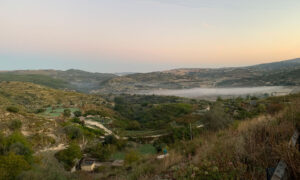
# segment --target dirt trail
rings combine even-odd
[[[121,138],[117,135],[115,133],[114,135],[113,132],[105,127],[105,126],[98,122],[90,120],[85,120],[85,124],[89,125],[91,128],[95,128],[91,126],[95,126],[99,128],[104,130],[105,131],[105,135],[112,135],[112,133],[117,139]]]
[[[100,123],[95,121],[89,120],[85,120],[85,123],[88,125],[96,126],[97,127],[104,130],[105,131],[105,135],[109,135],[112,134],[112,131],[108,129]]]
[[[64,144],[58,144],[57,146],[53,147],[49,147],[41,150],[37,152],[37,153],[49,151],[59,151],[64,149],[68,147]]]

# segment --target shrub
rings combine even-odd
[[[283,109],[283,105],[281,104],[275,103],[271,103],[273,104],[269,104],[267,108],[267,112],[272,115],[276,114],[277,113]]]
[[[23,171],[30,169],[30,166],[23,156],[14,154],[15,153],[10,153],[6,156],[0,156],[0,179],[7,180],[11,180],[16,179],[19,174]]]
[[[38,109],[36,111],[37,114],[42,113],[46,111],[46,109],[42,108]]]
[[[116,137],[112,135],[107,135],[109,136],[105,136],[104,143],[105,144],[116,144],[117,142],[117,141]]]
[[[31,163],[33,160],[31,145],[23,135],[19,132],[14,132],[14,133],[7,137],[6,140],[6,151],[10,152],[14,152],[15,154],[24,156],[24,159],[29,163]]]
[[[70,144],[68,148],[63,150],[56,153],[55,156],[58,160],[58,161],[63,163],[65,168],[65,169],[69,170],[75,165],[76,161],[77,160],[78,160],[82,157],[82,153],[80,148],[78,144],[73,143],[71,144]]]
[[[17,113],[19,112],[19,109],[18,108],[13,106],[10,106],[5,109],[10,112]]]
[[[82,112],[80,111],[75,111],[74,114],[76,117],[80,117],[82,114]]]
[[[141,127],[140,123],[137,121],[130,121],[128,124],[127,128],[125,129],[130,130],[139,130]]]
[[[124,148],[126,144],[126,141],[124,140],[118,139],[113,135],[107,135],[109,136],[105,136],[104,143],[104,145],[108,145],[109,144],[114,145],[120,150]]]
[[[15,119],[11,121],[8,126],[9,126],[9,129],[14,130],[12,131],[18,130],[22,127],[22,123],[19,119]]]
[[[125,159],[124,160],[125,164],[131,165],[132,163],[137,162],[140,158],[140,154],[136,151],[131,151],[125,155]]]
[[[72,120],[72,122],[79,124],[83,126],[85,125],[85,122],[80,120],[78,117],[74,117]]]
[[[111,145],[103,145],[102,143],[98,143],[96,146],[92,147],[89,149],[88,150],[93,157],[97,158],[102,161],[104,161],[108,160],[111,156],[111,155],[115,150],[115,146]]]
[[[76,139],[81,138],[83,134],[81,129],[75,126],[66,126],[64,129],[67,135],[70,139]]]
[[[218,103],[208,112],[204,115],[205,126],[209,129],[216,130],[224,128],[228,126],[232,121],[232,120],[227,113],[226,114],[222,106]]]
[[[63,117],[70,117],[71,116],[71,112],[70,109],[64,109],[63,115],[65,116]]]

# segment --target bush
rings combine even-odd
[[[82,116],[82,112],[80,111],[75,111],[74,114],[77,118],[78,117]]]
[[[273,104],[269,104],[267,108],[267,112],[272,115],[276,114],[277,113],[283,109],[283,105],[281,104],[275,103],[271,103]]]
[[[79,124],[83,126],[85,125],[85,122],[80,120],[78,117],[74,117],[72,120],[72,122]]]
[[[76,139],[81,138],[83,134],[81,129],[75,126],[66,126],[64,129],[67,135],[70,139]]]
[[[65,168],[65,169],[69,170],[75,165],[76,161],[82,158],[82,153],[80,148],[78,144],[73,143],[71,144],[70,144],[68,148],[63,150],[56,153],[55,156],[58,160],[58,161],[63,163]]]
[[[104,143],[105,144],[117,144],[117,140],[118,141],[114,135],[107,135],[109,136],[105,136]]]
[[[130,130],[137,130],[141,129],[141,126],[139,122],[137,121],[130,121],[128,124],[127,128],[125,129]]]
[[[7,137],[6,140],[6,146],[5,151],[9,152],[13,152],[15,154],[24,156],[24,158],[28,163],[32,163],[33,161],[33,159],[31,145],[23,135],[19,132],[14,132],[14,133]]]
[[[16,119],[15,119],[11,121],[8,126],[9,126],[9,129],[13,131],[18,130],[22,127],[22,122],[20,120]]]
[[[13,106],[10,106],[5,109],[8,111],[14,113],[18,113],[19,111],[19,109],[18,108]]]
[[[125,159],[124,160],[125,164],[129,165],[135,162],[137,162],[140,158],[140,154],[136,151],[131,151],[125,155]]]
[[[16,179],[19,174],[23,171],[30,169],[30,166],[23,156],[14,154],[15,153],[10,153],[6,156],[0,156],[0,179],[7,180],[12,180]]]
[[[232,121],[232,120],[224,110],[221,104],[217,103],[211,110],[204,115],[205,126],[209,129],[214,130],[216,130],[224,128],[228,126]]]
[[[107,135],[109,136],[105,136],[104,143],[102,144],[106,145],[111,144],[111,145],[115,145],[119,151],[120,150],[123,149],[125,146],[127,141],[119,139],[118,139],[113,135]]]
[[[70,109],[64,109],[63,115],[65,116],[63,117],[70,117],[71,116],[71,112]]]
[[[42,113],[46,111],[46,109],[42,108],[38,109],[36,111],[37,114]]]
[[[98,160],[104,161],[108,160],[111,156],[112,153],[115,152],[115,146],[113,145],[103,145],[102,143],[98,143],[97,145],[88,149],[89,153],[94,157],[100,159]]]

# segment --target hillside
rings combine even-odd
[[[93,92],[105,93],[112,92],[120,93],[127,92],[133,92],[141,90],[160,89],[178,89],[202,87],[240,87],[263,86],[296,86],[300,85],[299,75],[300,69],[300,59],[294,59],[285,61],[271,63],[252,66],[231,68],[207,69],[194,68],[192,69],[178,69],[159,72],[131,74],[126,76],[113,78],[104,82],[99,90]],[[280,77],[280,80],[277,78]]]
[[[112,78],[117,77],[117,75],[105,73],[92,73],[79,70],[71,69],[66,71],[52,70],[24,70],[12,71],[0,72],[0,81],[11,81],[30,82],[43,85],[54,88],[61,89],[65,89],[65,88],[74,90],[82,92],[88,92],[91,90],[99,88],[102,82]]]
[[[31,70],[9,71],[0,72],[0,81],[13,81],[30,82],[58,89],[68,89],[88,93],[98,93],[102,94],[115,93],[131,93],[142,90],[165,89],[179,89],[203,87],[238,87],[261,86],[296,86],[300,85],[299,75],[300,67],[300,58],[296,59],[245,67],[225,68],[187,68],[156,72],[146,73],[126,73],[126,75],[118,76],[114,74],[102,73],[93,73],[71,69],[66,71],[52,70]]]
[[[215,102],[167,96],[128,95],[124,94],[117,95],[111,94],[106,96],[90,95],[64,90],[58,90],[31,83],[17,82],[0,82],[0,179],[111,179],[153,179],[158,177],[162,179],[188,179],[192,178],[211,179],[252,179],[250,177],[265,178],[265,173],[262,169],[275,166],[279,159],[283,159],[287,162],[290,176],[297,178],[300,173],[296,168],[299,164],[297,151],[288,148],[289,139],[299,123],[299,111],[296,107],[299,102],[299,94],[282,97],[272,97],[259,99],[255,97],[228,99],[219,99]],[[86,158],[95,163],[95,167],[91,170],[83,169]],[[288,155],[293,155],[294,159],[290,160]],[[162,154],[167,150],[168,156]]]

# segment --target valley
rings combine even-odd
[[[298,86],[288,86],[282,83],[277,86],[221,87],[212,86],[180,89],[170,88],[166,89],[144,88],[106,93],[95,92],[91,93],[83,92],[85,88],[78,89],[65,83],[61,87],[57,86],[58,76],[53,76],[54,71],[50,71],[51,77],[47,74],[47,81],[35,79],[45,76],[28,76],[34,71],[17,71],[18,76],[11,75],[0,76],[7,79],[0,82],[0,179],[79,179],[151,179],[155,178],[166,179],[230,179],[240,178],[251,179],[251,177],[265,178],[266,174],[262,169],[274,167],[281,158],[288,164],[289,176],[295,178],[299,177],[299,152],[289,148],[288,143],[293,132],[299,130],[300,117],[299,106],[300,99]],[[79,84],[88,83],[86,78],[78,75],[68,75],[69,81],[79,78]],[[175,70],[177,75],[187,74],[186,70]],[[118,79],[136,75],[131,74],[120,77],[112,77]],[[292,154],[295,158],[289,160],[286,153]],[[105,79],[103,84],[112,80]],[[121,80],[117,86],[123,86]],[[92,83],[97,84],[95,78]],[[263,71],[268,71],[264,66]],[[169,74],[171,78],[176,78]]]

